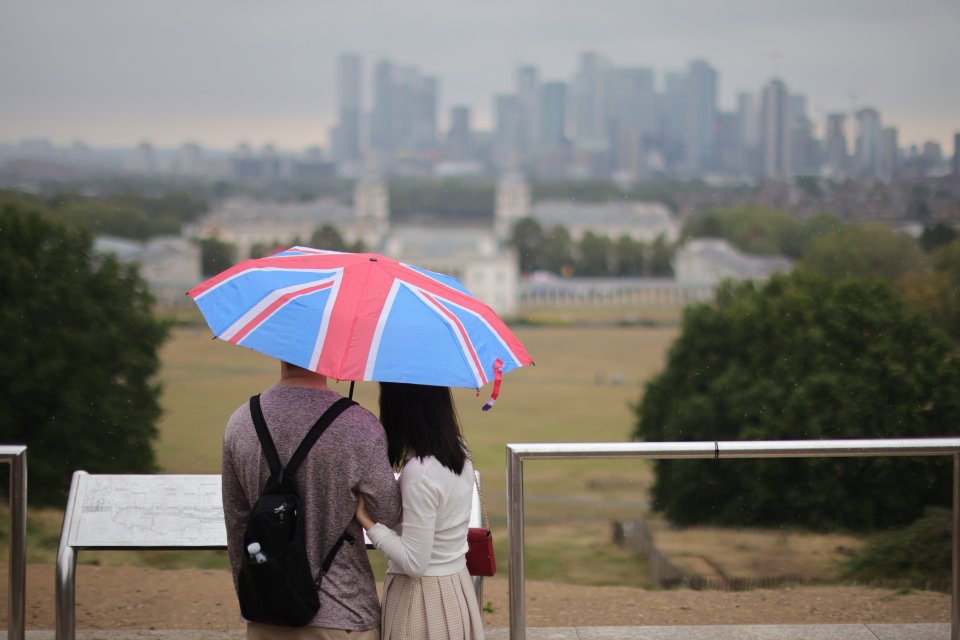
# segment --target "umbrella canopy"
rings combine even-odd
[[[216,337],[340,380],[401,382],[477,389],[514,368],[533,363],[523,346],[496,313],[470,293],[457,279],[398,262],[378,254],[347,253],[295,247],[265,258],[247,260],[207,280],[189,291]]]

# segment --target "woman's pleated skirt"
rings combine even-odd
[[[388,573],[385,578],[382,611],[381,640],[483,640],[485,636],[479,607],[469,571],[465,568],[458,573],[445,576],[427,576],[416,578],[401,574]]]

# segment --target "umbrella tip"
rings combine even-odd
[[[375,257],[369,257],[369,260],[375,262],[377,261],[377,258]]]

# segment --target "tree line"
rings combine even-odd
[[[508,242],[517,252],[520,272],[527,273],[538,271],[548,271],[559,275],[585,277],[670,277],[673,273],[672,261],[675,248],[661,234],[651,243],[641,242],[627,235],[615,239],[588,231],[578,242],[573,240],[568,230],[563,225],[545,229],[535,219],[528,217],[515,222]]]
[[[7,337],[0,365],[0,388],[4,389],[4,411],[0,413],[0,442],[27,445],[30,453],[30,504],[62,506],[75,468],[98,473],[145,473],[157,471],[153,444],[157,436],[156,422],[160,415],[160,386],[155,377],[159,369],[158,350],[166,338],[169,324],[152,313],[153,298],[135,266],[122,264],[114,257],[95,254],[92,233],[82,226],[64,223],[62,213],[39,203],[0,203],[0,311],[0,334]]]
[[[691,219],[683,233],[721,236],[744,250],[792,255],[796,261],[791,274],[777,274],[763,284],[725,282],[713,302],[688,307],[663,370],[647,382],[637,403],[632,438],[645,441],[790,440],[938,437],[960,435],[960,237],[949,223],[931,223],[917,239],[877,224],[845,225],[828,215],[803,223],[765,211],[737,209],[705,212]],[[942,531],[945,511],[952,501],[952,463],[947,457],[896,458],[680,461],[656,461],[653,506],[674,523],[743,526],[792,526],[820,530],[874,531],[908,527],[904,533],[882,537],[859,561],[850,563],[850,575],[869,576],[892,539],[905,539],[919,531]],[[910,564],[901,552],[887,566],[890,576],[932,575],[928,560],[943,552],[939,549]],[[935,532],[936,545],[949,544],[949,538]]]
[[[166,191],[152,196],[130,191],[123,191],[100,197],[89,196],[74,192],[55,192],[48,196],[30,195],[15,191],[0,191],[0,203],[7,203],[44,210],[46,216],[72,226],[84,228],[94,235],[108,235],[136,241],[144,241],[156,236],[167,235],[179,235],[184,224],[195,221],[208,211],[207,201],[180,191]]]

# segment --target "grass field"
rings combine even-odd
[[[491,412],[480,411],[490,388],[483,388],[478,398],[474,390],[454,390],[458,411],[483,482],[484,498],[493,524],[499,558],[506,559],[505,501],[506,443],[627,441],[633,425],[631,406],[639,400],[644,381],[662,368],[666,351],[678,331],[672,328],[520,327],[515,331],[537,364],[506,374],[499,401]],[[609,519],[636,517],[644,512],[650,478],[649,465],[643,462],[576,461],[526,465],[528,567],[531,577],[576,576],[587,570],[596,577],[580,579],[589,583],[643,584],[646,572],[635,570],[640,561],[610,543]],[[279,374],[276,361],[243,348],[212,340],[207,329],[177,328],[164,348],[162,374],[164,415],[159,425],[158,460],[164,471],[182,473],[219,473],[222,430],[228,416],[250,396],[273,383]],[[358,383],[354,398],[376,413],[376,383]],[[331,383],[346,395],[349,383]]]
[[[647,501],[652,475],[650,462],[638,460],[532,461],[524,464],[526,573],[528,578],[595,585],[651,586],[644,561],[636,554],[613,545],[611,522],[643,517],[653,521],[659,546],[681,565],[692,569],[705,558],[731,576],[798,575],[829,579],[836,562],[836,547],[858,547],[856,540],[841,536],[808,536],[777,531],[737,533],[704,529],[677,533],[651,516]],[[480,411],[490,389],[454,391],[464,430],[483,480],[483,494],[492,523],[499,566],[505,571],[508,554],[505,522],[506,444],[528,442],[627,442],[635,422],[632,407],[640,400],[645,382],[663,367],[667,351],[679,330],[669,327],[623,327],[560,323],[552,326],[519,326],[515,330],[537,364],[506,374],[499,401],[491,412]],[[212,339],[207,328],[177,327],[162,350],[163,416],[159,424],[158,460],[164,473],[219,473],[222,432],[228,416],[249,397],[277,381],[279,366],[272,358]],[[224,552],[84,552],[79,561],[114,564],[133,563],[164,567],[194,566],[227,568]],[[62,514],[51,510],[31,511],[29,561],[53,562]],[[376,414],[376,383],[358,383],[354,398]],[[378,553],[371,553],[378,576],[384,569]],[[346,395],[350,383],[331,383]]]
[[[676,329],[520,327],[517,331],[537,365],[516,370],[505,376],[500,398],[492,412],[480,412],[489,389],[485,387],[478,398],[473,390],[455,390],[456,404],[495,518],[501,516],[505,481],[505,445],[509,442],[572,442],[627,441],[633,425],[631,406],[639,400],[644,381],[662,367],[666,350],[676,334]],[[210,339],[206,329],[177,329],[164,349],[162,374],[164,415],[159,425],[158,459],[165,472],[218,473],[222,429],[231,412],[250,396],[276,381],[279,367],[274,360],[251,351]],[[635,463],[626,465],[637,469],[636,478],[628,481],[620,470],[612,475],[610,462],[554,463],[526,474],[528,492],[609,499],[616,495],[644,496],[648,478],[647,465]],[[376,413],[376,383],[358,383],[355,398]],[[333,383],[334,387],[346,395],[349,383]]]

